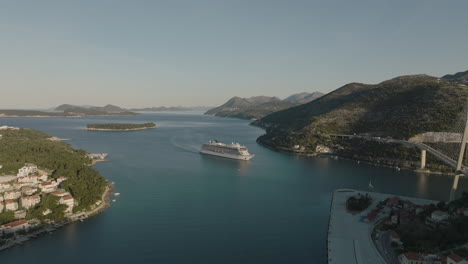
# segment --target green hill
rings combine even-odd
[[[27,163],[31,163],[35,164],[41,169],[50,170],[53,178],[63,176],[68,178],[63,187],[73,195],[78,204],[75,208],[76,211],[87,210],[99,200],[105,189],[106,181],[97,171],[88,166],[93,161],[86,156],[86,152],[82,150],[76,150],[66,143],[48,140],[52,136],[42,132],[30,129],[20,129],[18,130],[0,130],[2,136],[0,140],[0,164],[3,166],[0,170],[0,175],[15,175],[20,167]]]
[[[450,82],[426,75],[412,75],[399,77],[374,85],[358,83],[350,83],[326,95],[308,103],[271,114],[253,123],[258,126],[267,128],[267,133],[258,139],[259,142],[273,146],[291,147],[292,145],[304,143],[317,144],[317,135],[342,133],[347,134],[366,134],[378,136],[387,136],[405,139],[420,133],[431,131],[443,131],[449,128],[462,110],[468,97],[468,87]]]

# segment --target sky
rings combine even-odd
[[[174,106],[217,106],[234,96],[247,97],[259,95],[277,96],[283,98],[295,93],[319,91],[327,93],[349,82],[376,83],[398,76],[423,73],[436,76],[468,70],[468,0],[328,0],[324,1],[288,0],[103,0],[10,1],[0,0],[0,108],[33,109],[49,108],[64,103],[87,105],[115,104],[124,107]]]

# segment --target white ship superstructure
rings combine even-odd
[[[254,155],[249,153],[247,147],[243,146],[238,143],[227,144],[221,143],[215,140],[214,140],[202,145],[202,150],[201,148],[200,153],[228,158],[242,160],[250,160]]]

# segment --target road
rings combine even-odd
[[[402,140],[387,138],[374,137],[357,135],[335,134],[327,134],[332,137],[337,137],[353,139],[354,138],[358,139],[362,139],[370,141],[374,141],[388,143],[394,143],[412,147],[416,147],[422,150],[425,150],[451,167],[456,169],[457,165],[457,162],[451,158],[429,146],[423,143],[419,142],[414,142],[410,141]],[[465,175],[468,174],[468,169],[466,166],[462,166],[462,171]]]

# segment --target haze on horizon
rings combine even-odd
[[[0,92],[0,108],[47,108],[64,103],[94,105],[115,104],[123,107],[219,105],[233,96],[248,97],[258,95],[285,97],[294,93],[319,91],[327,93],[349,82],[377,83],[401,75],[424,73],[436,76],[468,70],[468,34],[465,34],[468,24],[468,1],[462,0],[401,0],[385,1],[375,0],[359,1],[255,0],[223,1],[219,0],[129,1],[100,0],[96,1],[2,1],[0,12]]]

